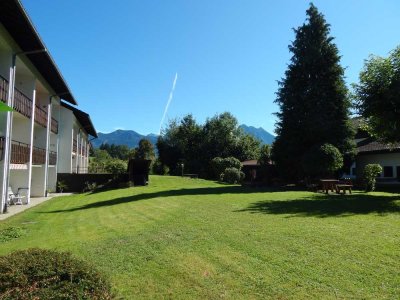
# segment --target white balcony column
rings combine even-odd
[[[71,158],[70,163],[71,167],[70,169],[70,173],[73,173],[73,167],[74,169],[73,162],[73,158],[72,160],[73,156],[74,148],[73,144],[74,140],[74,129],[72,129],[71,134],[72,132],[71,137]]]
[[[46,148],[45,155],[46,153],[45,162],[45,195],[47,198],[48,190],[48,178],[49,158],[49,153],[50,141],[51,121],[51,112],[52,108],[51,97],[47,108],[47,121],[46,140]]]
[[[12,124],[13,116],[13,111],[8,111],[6,118],[6,127],[4,145],[4,154],[3,159],[4,163],[3,174],[2,190],[1,201],[1,213],[5,212],[5,207],[8,196],[8,191],[10,171],[11,149]],[[7,105],[11,107],[13,106],[15,79],[15,70],[16,68],[15,63],[15,59],[13,59],[12,64],[9,75],[9,88],[8,92]]]
[[[76,173],[79,173],[79,144],[80,134],[78,130],[78,133],[76,137],[76,150],[75,165],[75,169]]]
[[[56,149],[56,154],[57,156],[55,169],[56,171],[56,176],[58,176],[58,172],[59,158],[59,143],[60,137],[59,133],[61,116],[61,99],[59,99],[58,112],[57,128]]]
[[[83,137],[81,134],[80,143],[80,149],[79,154],[80,152],[80,171],[82,171],[84,166],[83,161]]]
[[[86,164],[86,173],[89,173],[89,144],[90,143],[86,142],[86,151],[85,156],[86,154],[85,158]]]
[[[28,179],[27,204],[31,203],[30,202],[31,189],[32,173],[33,158],[34,138],[34,127],[35,117],[36,97],[36,87],[34,87],[32,101],[32,114],[30,128],[30,147],[29,152],[28,173]]]

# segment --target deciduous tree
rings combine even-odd
[[[366,119],[367,127],[371,134],[384,141],[391,143],[400,142],[400,46],[393,50],[387,58],[376,56],[371,56],[366,61],[364,67],[359,76],[360,81],[358,85],[354,85],[356,98],[356,105],[361,115]]]

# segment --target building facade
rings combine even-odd
[[[44,197],[48,192],[56,191],[57,172],[70,173],[87,170],[88,162],[88,147],[90,135],[96,136],[96,132],[88,115],[68,104],[78,105],[69,88],[42,41],[21,4],[19,0],[1,0],[0,7],[0,100],[14,110],[9,112],[0,111],[0,176],[1,212],[3,212],[10,192],[24,194],[27,204],[31,197]],[[86,116],[87,120],[77,117],[78,112]]]

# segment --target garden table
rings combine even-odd
[[[330,189],[332,193],[336,191],[336,186],[339,182],[339,180],[331,179],[321,179],[320,182],[321,182],[322,190],[325,191],[325,192],[327,195]]]

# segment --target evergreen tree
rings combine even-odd
[[[296,38],[289,47],[292,57],[284,78],[279,83],[279,88],[275,102],[279,105],[281,111],[277,113],[278,120],[276,128],[277,137],[273,147],[273,157],[279,170],[284,178],[292,180],[300,179],[304,174],[301,162],[304,155],[311,147],[328,143],[337,147],[342,154],[351,151],[353,146],[352,139],[353,134],[349,120],[349,112],[350,102],[348,98],[348,92],[344,80],[344,70],[340,65],[340,59],[339,52],[330,35],[330,25],[326,23],[324,17],[312,3],[307,12],[307,22],[298,28],[294,30]]]

